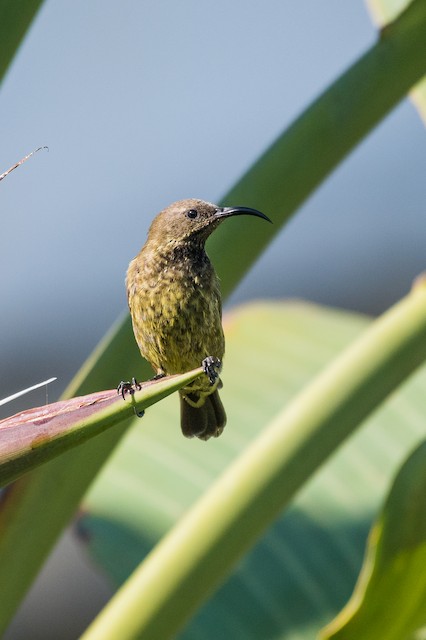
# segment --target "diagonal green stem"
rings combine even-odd
[[[172,638],[201,604],[228,574],[235,564],[286,506],[300,487],[340,444],[426,357],[426,285],[418,288],[378,320],[307,387],[246,450],[189,512],[157,546],[117,593],[83,636],[84,640],[144,640]]]

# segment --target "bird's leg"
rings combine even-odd
[[[135,377],[132,377],[132,386],[134,390],[141,390],[142,388],[141,384],[139,383]]]
[[[131,382],[127,381],[121,381],[117,388],[117,393],[122,395],[124,401],[125,398],[125,393],[129,393],[132,397],[136,390],[141,390],[142,387],[140,383],[133,377]],[[144,416],[145,411],[138,412],[134,406],[134,412],[136,416],[140,418]]]
[[[213,356],[208,356],[202,361],[202,365],[204,373],[206,374],[209,379],[211,385],[213,386],[217,380],[222,367],[222,364],[220,359]]]
[[[133,377],[131,382],[127,381],[128,382],[122,381],[120,382],[117,388],[117,393],[122,395],[123,399],[125,399],[125,394],[128,393],[132,396],[136,390],[141,390],[141,384],[137,381],[135,377]]]
[[[161,373],[158,373],[150,379],[152,380],[150,381],[155,381],[163,378],[167,376],[166,375],[164,372],[159,372]]]
[[[117,387],[117,393],[122,395],[123,401],[125,398],[125,394],[128,393],[133,394],[134,392],[131,382],[127,381],[121,381]]]

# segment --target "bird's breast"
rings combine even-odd
[[[129,303],[136,339],[142,354],[153,366],[155,370],[161,370],[168,374],[181,372],[197,367],[206,356],[213,355],[221,359],[224,351],[224,341],[221,320],[221,305],[218,279],[208,259],[195,264],[190,260],[167,260],[161,259],[144,261],[137,258],[130,264],[127,276],[127,286]]]

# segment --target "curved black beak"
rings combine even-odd
[[[273,222],[264,214],[258,210],[246,207],[223,207],[218,209],[214,215],[215,219],[219,219],[236,215],[251,215],[259,217],[271,223]]]

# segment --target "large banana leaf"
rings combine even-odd
[[[244,307],[228,316],[225,323],[227,342],[222,394],[230,421],[222,437],[208,444],[183,439],[179,430],[177,399],[172,397],[149,410],[144,425],[138,423],[130,430],[87,496],[80,527],[93,555],[117,585],[126,578],[147,552],[257,434],[263,425],[370,323],[367,318],[299,303],[260,303]],[[402,390],[394,394],[354,437],[321,469],[301,492],[288,512],[281,517],[243,561],[230,579],[200,611],[180,637],[190,640],[222,637],[228,639],[311,638],[344,604],[352,591],[361,563],[368,530],[391,477],[409,449],[425,434],[426,370],[422,368]]]

